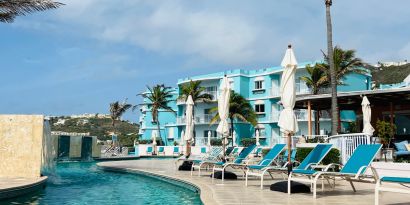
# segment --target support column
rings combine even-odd
[[[394,116],[394,109],[393,104],[394,103],[390,102],[390,123],[392,127],[394,123],[394,118],[393,120]]]
[[[311,107],[311,103],[312,102],[308,101],[308,135],[312,135],[312,120],[311,116],[312,114]]]

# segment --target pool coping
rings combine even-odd
[[[172,177],[168,175],[162,174],[157,173],[140,169],[132,168],[116,167],[104,165],[101,165],[101,163],[97,163],[97,166],[101,169],[105,171],[123,172],[124,173],[137,174],[142,175],[164,181],[190,190],[198,193],[200,197],[202,204],[219,204],[212,196],[212,190],[211,190],[205,186],[199,183],[188,182],[188,181],[176,177]]]
[[[47,176],[43,176],[33,182],[27,182],[27,183],[2,189],[0,189],[0,200],[4,200],[6,199],[13,198],[32,193],[42,189],[46,186],[46,183],[48,178]]]

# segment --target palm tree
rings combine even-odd
[[[159,137],[161,139],[160,125],[159,118],[159,110],[161,109],[175,113],[175,111],[170,107],[167,104],[174,100],[172,100],[172,92],[171,87],[168,87],[163,84],[159,85],[159,84],[152,87],[147,86],[148,90],[148,94],[141,94],[143,95],[149,100],[148,104],[151,108],[151,110],[153,122],[157,124],[157,129]],[[160,140],[160,146],[161,144],[162,146],[162,140]]]
[[[194,107],[199,102],[211,102],[214,97],[217,97],[205,92],[206,88],[201,86],[201,81],[193,81],[191,80],[190,82],[185,84],[181,85],[181,89],[180,96],[177,98],[185,102],[190,94],[194,102]],[[195,118],[195,112],[193,111],[194,120]],[[195,126],[194,128],[193,127],[195,133]],[[194,138],[195,140],[195,135]]]
[[[55,9],[63,5],[65,4],[63,4],[58,2],[54,2],[51,0],[0,0],[0,22],[7,23],[9,23],[13,22],[16,16],[22,16],[35,12],[40,11],[44,11],[50,9]]]
[[[344,50],[338,46],[336,46],[333,51],[334,56],[333,54],[334,67],[336,75],[336,81],[338,85],[344,84],[343,81],[344,77],[348,74],[352,73],[356,73],[363,74],[367,72],[363,69],[364,62],[359,58],[355,57],[357,51],[353,50],[349,49],[350,50]],[[318,67],[326,73],[327,79],[327,81],[330,77],[330,74],[329,69],[330,71],[328,60],[329,59],[327,55],[323,54],[324,55],[325,63],[321,64],[318,64]]]
[[[257,116],[252,106],[247,99],[232,90],[231,90],[229,102],[229,113],[228,118],[230,119],[231,129],[231,134],[233,134],[234,128],[234,120],[245,122],[247,122],[254,126],[258,125],[257,124]],[[218,107],[215,107],[210,110],[211,113],[216,113],[216,115],[212,118],[211,123],[212,124],[216,123],[220,118],[218,112]]]
[[[339,113],[337,99],[337,86],[336,73],[334,65],[333,53],[332,36],[332,24],[331,19],[330,8],[332,5],[332,0],[325,0],[326,12],[327,31],[327,35],[328,61],[330,69],[330,73],[331,95],[331,108],[332,120],[331,133],[332,135],[336,135],[338,131],[338,123]]]
[[[123,114],[130,108],[133,106],[131,104],[127,104],[125,99],[125,101],[122,103],[121,103],[118,101],[116,101],[112,103],[110,103],[110,116],[112,121],[112,125],[114,129],[114,133],[115,131],[115,121],[120,119]]]
[[[309,75],[310,76],[302,76],[300,79],[305,82],[308,87],[312,90],[312,94],[316,95],[317,94],[319,93],[321,89],[329,86],[329,82],[327,78],[327,76],[324,70],[322,70],[319,64],[314,64],[316,65],[312,67],[309,65],[306,66],[306,69]],[[319,134],[320,126],[319,120],[320,118],[319,114],[319,110],[316,110],[314,118],[315,118],[315,134],[317,135]]]

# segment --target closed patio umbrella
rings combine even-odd
[[[190,147],[191,141],[193,137],[194,132],[193,127],[194,129],[194,122],[193,115],[194,103],[191,95],[189,95],[186,102],[186,124],[184,141],[186,145],[186,151],[185,153],[188,158],[190,154]]]
[[[157,143],[156,141],[157,135],[157,130],[153,130],[152,133],[152,139],[153,151],[154,155],[156,152],[155,149],[156,151],[156,147]]]
[[[259,146],[260,146],[260,141],[259,143],[260,138],[259,140],[260,136],[259,130],[257,130],[255,131],[256,145]]]
[[[236,131],[233,131],[232,142],[234,143],[231,145],[236,146],[237,146],[236,139],[237,141],[237,135]]]
[[[225,149],[227,138],[229,134],[229,126],[228,121],[229,109],[230,89],[228,79],[225,75],[222,79],[220,87],[220,92],[218,98],[218,112],[220,119],[220,121],[216,130],[216,131],[222,135],[223,147],[224,153],[223,151],[224,158],[225,160]]]
[[[207,143],[208,147],[211,147],[211,138],[212,134],[210,130],[209,129],[208,134]]]
[[[367,97],[365,96],[364,95],[361,105],[362,105],[363,119],[363,130],[362,132],[369,135],[373,135],[374,129],[371,124],[371,110],[370,103]]]
[[[296,93],[295,74],[297,66],[297,62],[295,56],[291,47],[291,45],[289,45],[281,64],[284,69],[281,80],[280,92],[281,96],[281,100],[283,107],[283,109],[280,114],[278,125],[283,133],[287,136],[288,149],[288,153],[291,153],[291,136],[298,131],[298,126],[296,118],[293,110],[295,105]],[[291,154],[288,154],[288,160],[289,164],[288,171],[290,172],[292,168],[291,158]]]

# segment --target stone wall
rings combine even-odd
[[[13,178],[11,177],[40,178],[40,173],[42,161],[43,128],[44,124],[44,117],[41,115],[0,115],[0,177]]]

